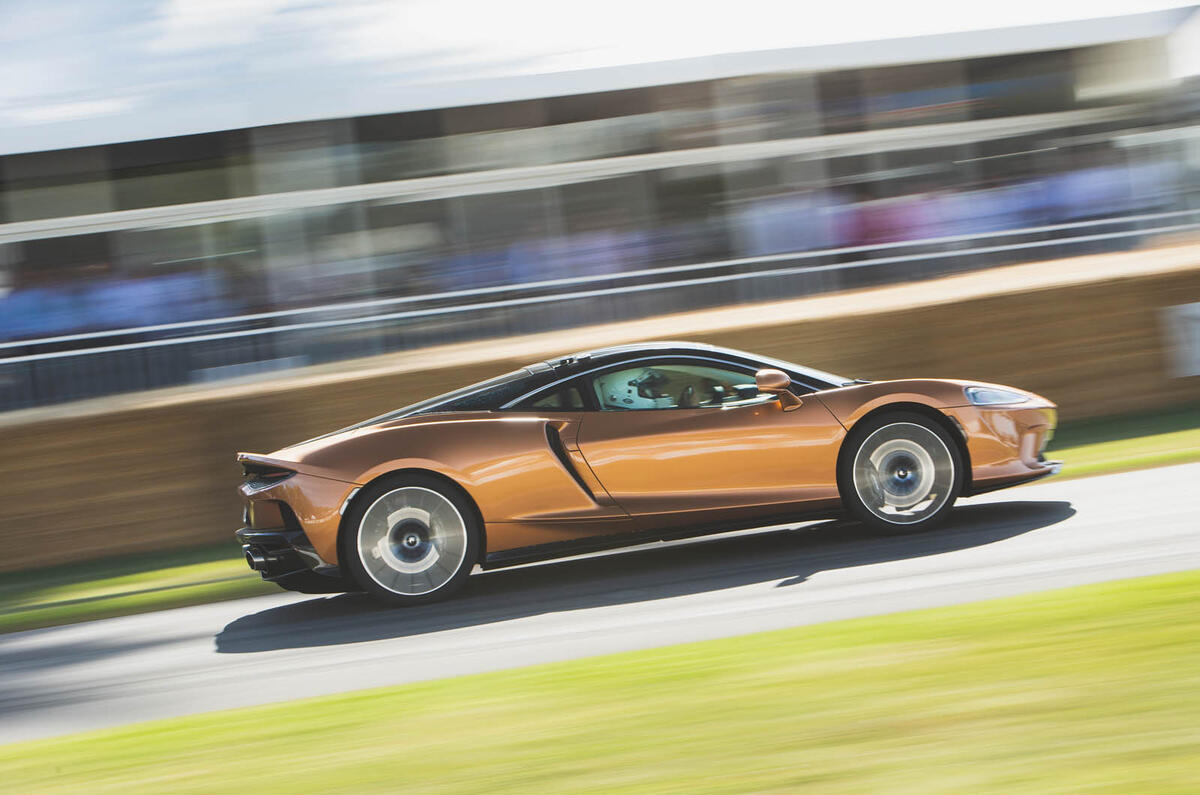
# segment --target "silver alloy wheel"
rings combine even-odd
[[[450,581],[462,566],[468,545],[467,529],[462,516],[452,502],[439,492],[419,486],[404,486],[387,492],[374,501],[362,516],[357,533],[357,552],[366,574],[384,589],[405,596],[417,596],[432,593]]]
[[[955,480],[954,460],[944,441],[930,429],[916,423],[898,422],[880,427],[869,435],[858,448],[853,464],[853,482],[859,499],[870,512],[884,521],[895,524],[910,524],[922,521],[936,513],[950,497]]]

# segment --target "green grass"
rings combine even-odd
[[[1200,405],[1191,405],[1167,411],[1069,423],[1058,431],[1047,452],[1047,457],[1066,461],[1063,477],[1079,477],[1189,462],[1200,461]]]
[[[951,607],[877,617],[190,717],[0,747],[0,778],[10,792],[185,792],[230,790],[260,792],[644,792],[717,793],[817,791],[822,793],[931,792],[1196,792],[1200,780],[1200,570]]]
[[[105,561],[4,575],[0,585],[0,633],[276,592],[277,587],[264,583],[246,568],[231,537],[230,544],[203,549]],[[1073,477],[1200,460],[1200,405],[1158,413],[1069,424],[1059,431],[1051,446],[1049,456],[1067,461],[1062,477]]]
[[[247,568],[238,547],[232,540],[228,545],[104,560],[5,574],[0,579],[0,633],[237,598],[280,591]]]

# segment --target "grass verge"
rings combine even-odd
[[[278,593],[279,589],[248,569],[237,546],[232,543],[219,546],[119,558],[5,574],[0,581],[0,632],[8,632],[271,593]]]
[[[1200,405],[1190,405],[1166,411],[1068,423],[1058,431],[1047,452],[1047,457],[1064,460],[1066,464],[1061,477],[1078,477],[1112,473],[1159,466],[1200,461]]]
[[[309,792],[725,792],[817,790],[824,793],[1029,791],[1188,792],[1200,785],[1195,751],[1200,742],[1200,636],[1200,570],[930,610],[877,617],[157,722],[0,748],[0,778],[15,792],[254,791]]]
[[[231,539],[230,544],[189,551],[164,553],[130,559],[124,558],[4,575],[0,590],[0,633],[243,597],[279,591],[248,571]],[[1048,455],[1068,462],[1062,477],[1093,475],[1200,460],[1200,404],[1169,411],[1068,424],[1059,431]]]

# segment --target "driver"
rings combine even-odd
[[[625,383],[613,382],[605,382],[603,391],[606,404],[615,407],[634,409],[670,408],[675,406],[675,400],[661,391],[667,380],[666,374],[653,368],[646,368],[639,374]]]

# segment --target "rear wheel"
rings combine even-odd
[[[436,478],[420,474],[389,476],[365,489],[355,501],[345,520],[342,552],[348,570],[364,590],[381,600],[392,604],[409,605],[431,602],[448,597],[464,585],[477,558],[480,532],[475,512],[464,494]]]
[[[880,416],[854,428],[847,442],[850,446],[840,461],[839,485],[844,503],[853,516],[874,529],[889,533],[915,532],[933,527],[945,519],[961,491],[963,480],[962,457],[954,441],[939,424],[917,413],[896,412]]]

